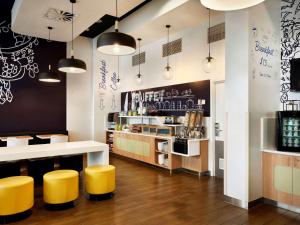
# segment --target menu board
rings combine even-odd
[[[121,92],[121,110],[124,111],[131,110],[135,110],[142,105],[148,109],[146,110],[155,110],[161,112],[167,116],[184,116],[187,110],[196,110],[203,109],[204,112],[204,116],[209,117],[210,115],[210,80],[203,80],[205,81],[200,81],[167,86],[132,91],[126,92]]]

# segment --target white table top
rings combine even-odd
[[[8,136],[11,137],[19,139],[26,139],[31,140],[34,138],[30,136]],[[0,140],[3,141],[7,141],[7,138],[9,137],[0,137]]]
[[[41,135],[37,135],[35,136],[41,139],[50,139],[52,135],[53,136],[67,136],[69,135],[59,134],[45,134]]]
[[[0,161],[9,161],[27,159],[59,156],[66,155],[79,154],[88,153],[92,153],[104,151],[108,151],[108,145],[103,143],[92,141],[81,141],[77,142],[69,142],[49,144],[33,145],[22,146],[14,147],[0,147]]]
[[[293,156],[300,157],[300,152],[287,152],[275,150],[269,149],[264,149],[261,151],[274,154],[286,155],[289,156]]]

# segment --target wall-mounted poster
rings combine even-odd
[[[210,117],[210,80],[205,80],[201,81],[194,82],[154,88],[125,92],[121,92],[121,107],[122,111],[126,111],[128,107],[128,109],[137,109],[141,104],[149,110],[156,110],[161,112],[165,115],[172,116],[184,116],[187,110],[199,110],[202,106],[204,111],[205,116]]]

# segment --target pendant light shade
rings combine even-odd
[[[104,33],[100,35],[97,41],[97,50],[104,54],[111,55],[120,55],[118,56],[124,55],[128,55],[133,54],[136,50],[136,43],[134,38],[124,33],[118,32],[107,32],[109,33]]]
[[[207,8],[214,9],[212,10],[226,11],[237,10],[246,8],[254,6],[265,1],[266,0],[200,0],[202,4],[203,5]]]
[[[53,71],[52,72],[51,65],[49,64],[48,70],[47,72],[43,72],[39,73],[39,75],[38,79],[40,82],[57,83],[61,81],[59,75]],[[49,33],[48,42],[51,42],[51,30],[54,28],[49,26],[50,27],[47,27]]]
[[[86,72],[86,66],[85,62],[79,59],[74,58],[74,56],[71,56],[71,58],[61,59],[58,64],[59,70],[59,71],[67,73],[82,73]]]
[[[76,3],[76,0],[70,0],[72,7],[72,33],[71,52],[71,56],[72,57],[59,60],[58,66],[58,70],[62,72],[69,73],[82,73],[86,72],[87,68],[85,62],[79,59],[74,58],[74,54],[73,39],[74,39],[73,34],[73,19],[74,15],[73,4]]]
[[[97,50],[104,54],[111,55],[128,55],[133,54],[136,50],[136,44],[135,39],[131,36],[124,33],[119,32],[118,10],[118,4],[117,0],[116,1],[116,13],[115,30],[114,32],[110,32],[104,33],[100,35],[97,41]]]
[[[166,25],[167,31],[167,66],[165,68],[164,74],[164,78],[167,80],[169,80],[173,78],[173,74],[171,69],[172,69],[169,62],[170,49],[169,42],[170,44],[169,36],[169,32],[171,25]]]
[[[59,75],[53,71],[51,69],[51,65],[49,65],[49,70],[46,72],[42,72],[39,74],[39,78],[38,78],[40,82],[57,83],[59,83],[61,81]]]
[[[141,85],[143,82],[141,73],[140,75],[139,73],[136,77],[136,83],[139,85]]]

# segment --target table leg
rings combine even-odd
[[[88,166],[99,165],[108,165],[109,163],[109,150],[108,146],[102,151],[96,152],[92,152],[87,154],[87,164]]]

